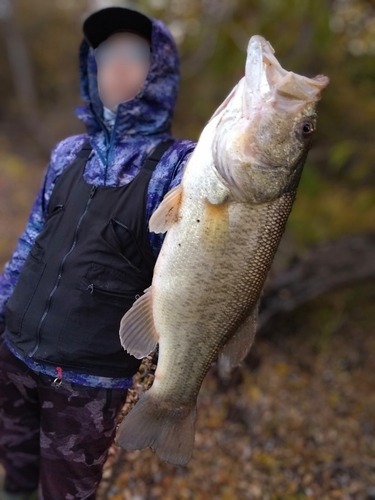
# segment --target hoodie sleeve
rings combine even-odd
[[[46,171],[42,185],[39,190],[31,210],[25,230],[19,239],[16,247],[10,260],[6,263],[3,271],[0,277],[0,323],[5,323],[5,306],[12,293],[18,279],[21,269],[30,250],[37,236],[43,228],[45,217],[45,200],[44,196],[50,176],[51,164],[49,164]]]
[[[193,152],[195,145],[196,144],[194,144],[179,161],[176,165],[173,174],[171,181],[169,185],[168,191],[180,184],[181,182],[184,169]]]
[[[84,141],[84,136],[73,136],[57,144],[52,152],[50,161],[45,171],[43,181],[38,193],[35,199],[24,231],[20,237],[11,257],[5,264],[3,271],[0,275],[0,335],[4,327],[5,319],[5,307],[7,302],[12,294],[18,279],[21,270],[31,248],[36,238],[43,228],[46,218],[49,199],[58,175],[66,165],[79,150]],[[60,164],[62,157],[64,160],[64,164]],[[69,151],[70,154],[61,155]]]
[[[185,166],[196,146],[195,142],[187,140],[179,140],[167,151],[160,161],[155,170],[149,185],[149,192],[148,201],[146,209],[148,223],[152,214],[158,207],[166,193],[176,186],[180,184]],[[165,237],[165,233],[159,233],[149,232],[150,242],[155,256],[158,256]]]

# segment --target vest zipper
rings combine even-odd
[[[104,177],[104,183],[103,185],[107,186],[107,174],[108,166],[112,163],[113,155],[113,146],[114,146],[116,130],[118,121],[119,113],[119,108],[118,106],[116,112],[115,121],[113,126],[110,135],[105,125],[102,120],[98,118],[94,112],[93,112],[95,119],[102,129],[105,135],[106,139],[106,157],[104,157],[100,150],[96,150],[97,153],[103,164],[105,168]]]
[[[110,140],[109,149],[107,152],[107,164],[106,168],[105,173],[104,185],[106,185],[107,174],[108,168],[111,164],[112,163],[114,150],[113,151],[114,146],[116,131],[119,113],[119,107],[117,107],[115,119],[112,131],[111,132]]]
[[[52,298],[58,286],[61,279],[62,274],[63,266],[66,260],[73,251],[76,245],[79,227],[80,227],[82,220],[86,214],[88,210],[89,206],[98,186],[92,185],[89,197],[84,210],[80,217],[76,226],[74,235],[73,242],[69,250],[65,255],[60,263],[59,269],[59,273],[54,287],[50,293],[48,297],[46,306],[43,314],[39,322],[37,329],[37,338],[36,343],[32,349],[28,352],[27,356],[32,357],[39,348],[40,340],[40,333],[42,325],[48,313],[51,303]]]

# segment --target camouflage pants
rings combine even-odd
[[[97,487],[101,479],[103,466],[107,457],[109,448],[114,438],[118,416],[126,398],[127,389],[116,389],[94,388],[66,382],[57,387],[50,385],[54,378],[33,371],[11,353],[2,338],[0,338],[0,461],[6,470],[5,489],[10,492],[30,492],[38,489],[38,500],[54,500],[95,499]]]

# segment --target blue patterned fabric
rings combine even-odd
[[[158,143],[171,138],[171,123],[179,86],[179,62],[177,48],[170,32],[161,21],[153,19],[152,50],[150,69],[144,85],[139,94],[133,99],[118,106],[113,127],[106,125],[97,84],[97,69],[93,50],[84,39],[80,47],[80,76],[81,96],[85,104],[78,107],[75,112],[77,116],[86,125],[87,133],[69,137],[56,145],[52,152],[50,161],[45,173],[44,180],[35,200],[24,232],[21,236],[11,258],[6,264],[0,278],[0,323],[5,321],[5,305],[12,293],[25,260],[37,236],[43,228],[49,200],[57,178],[73,161],[84,143],[88,140],[93,148],[83,174],[86,183],[109,186],[120,186],[129,183],[138,173],[148,155]],[[195,147],[196,143],[188,140],[177,140],[164,154],[152,175],[149,185],[146,209],[147,221],[157,208],[166,192],[180,183],[184,166]],[[89,385],[109,387],[112,379],[108,379],[103,384],[103,377],[95,377],[88,375],[86,379],[82,378],[82,374],[77,374],[76,381]],[[148,233],[156,257],[159,252],[164,238],[163,234]],[[27,361],[32,369],[41,371],[51,369],[37,365],[29,357]],[[122,382],[117,379],[112,381],[115,387],[120,383],[129,384],[128,378]]]
[[[134,377],[120,378],[114,378],[104,377],[75,372],[74,370],[69,370],[64,368],[61,373],[62,377],[65,381],[93,387],[114,388],[131,388],[134,382]],[[5,334],[4,340],[10,350],[16,357],[24,362],[30,369],[50,376],[58,379],[59,372],[54,366],[42,364],[28,357],[24,358],[15,350]]]

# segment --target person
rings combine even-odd
[[[80,49],[80,74],[81,94],[85,104],[77,108],[76,114],[86,125],[87,133],[68,137],[55,147],[26,226],[11,257],[0,276],[0,318],[2,331],[0,349],[0,460],[6,472],[1,499],[31,499],[38,495],[38,500],[95,499],[108,451],[114,439],[119,414],[141,362],[123,350],[119,338],[119,326],[122,316],[151,283],[154,265],[163,242],[163,235],[149,232],[148,221],[166,193],[180,182],[185,164],[195,148],[195,142],[173,139],[171,132],[171,123],[179,86],[179,65],[177,49],[171,34],[162,22],[130,9],[111,7],[92,13],[83,24],[84,37]]]

